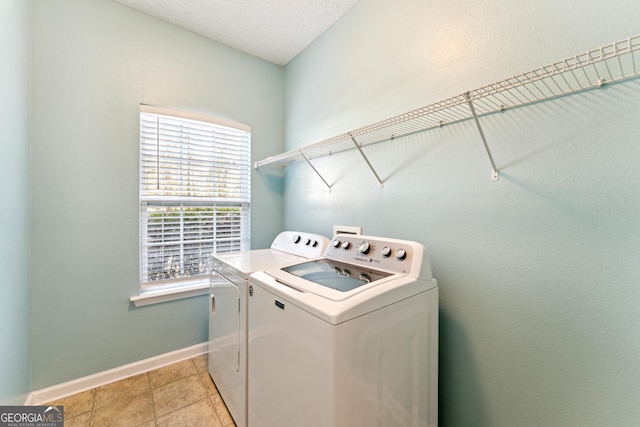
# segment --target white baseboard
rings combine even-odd
[[[26,406],[38,405],[56,400],[78,393],[149,371],[200,355],[208,352],[208,342],[204,342],[193,346],[163,354],[129,364],[70,381],[32,392],[28,395],[25,404]]]

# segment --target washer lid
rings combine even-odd
[[[336,325],[430,290],[438,288],[435,280],[426,281],[418,280],[407,275],[394,274],[348,291],[339,291],[293,275],[279,269],[271,269],[252,274],[250,278],[252,285],[261,287],[273,295],[279,301],[292,304],[331,324]]]
[[[281,268],[283,271],[316,284],[342,292],[348,292],[376,281],[392,275],[389,273],[375,270],[351,264],[349,264],[322,258]]]
[[[366,294],[372,289],[386,283],[406,276],[407,275],[376,270],[363,266],[359,266],[325,258],[317,258],[298,262],[292,263],[264,270],[264,272],[278,283],[301,293],[312,294],[330,301],[346,301],[359,294]]]
[[[271,249],[255,250],[224,253],[212,255],[214,268],[218,273],[231,273],[243,279],[247,279],[251,273],[280,265],[282,265],[297,261],[304,260],[305,258],[289,253]]]

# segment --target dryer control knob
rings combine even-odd
[[[382,248],[381,252],[382,256],[386,258],[390,256],[392,252],[391,248],[387,246],[386,246]]]
[[[397,259],[400,260],[404,260],[406,257],[406,250],[402,248],[399,249],[395,251],[397,252],[395,254]]]
[[[363,254],[367,254],[370,250],[370,245],[369,243],[365,241],[360,244],[358,248],[359,252]]]
[[[342,242],[341,247],[346,250],[347,249],[350,247],[350,242],[346,240]]]

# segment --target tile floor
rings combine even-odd
[[[185,426],[204,427],[227,427],[235,425],[228,411],[208,373],[207,364],[207,354],[200,356],[67,397],[44,405],[64,405],[65,427],[87,426],[158,427]]]

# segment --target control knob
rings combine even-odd
[[[392,252],[391,248],[387,246],[386,246],[382,248],[381,252],[382,256],[386,258],[390,256]]]
[[[300,241],[301,237],[301,236],[297,234],[293,236],[293,242],[296,244]]]
[[[332,245],[334,248],[338,248],[339,247],[341,243],[340,240],[336,239],[337,240],[332,241]]]
[[[370,245],[367,241],[363,242],[359,245],[358,249],[360,253],[365,254],[369,253],[370,249]]]
[[[346,250],[347,249],[350,247],[350,242],[346,240],[342,242],[341,247]]]
[[[398,249],[397,248],[395,255],[398,260],[404,260],[406,257],[406,250],[402,248]]]

